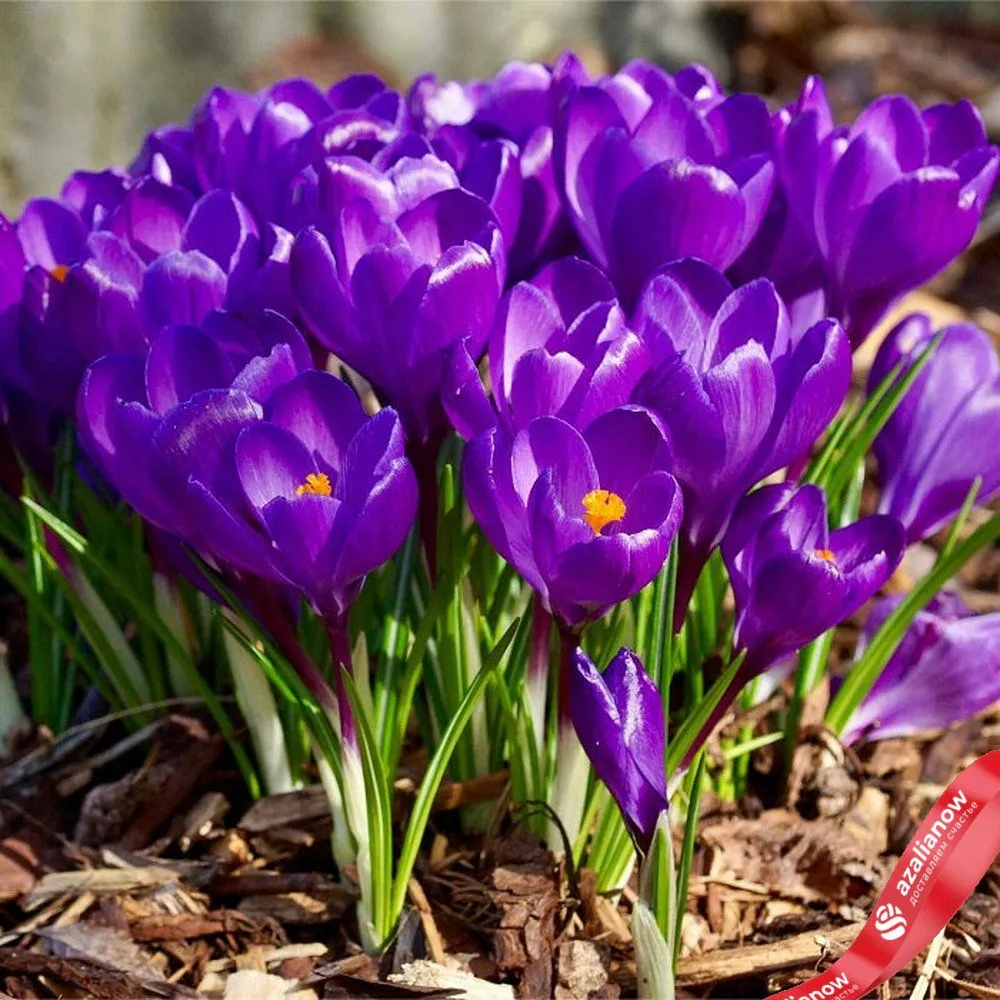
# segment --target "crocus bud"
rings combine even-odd
[[[660,815],[668,807],[665,771],[665,724],[661,695],[635,653],[622,647],[602,675],[583,651],[577,651],[569,682],[569,711],[578,737],[597,774],[612,794],[634,839],[641,850],[648,850]]]

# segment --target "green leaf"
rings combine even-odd
[[[87,539],[64,521],[30,497],[25,497],[24,504],[30,511],[61,539],[72,552],[78,555],[84,564],[95,571],[96,576],[105,582],[116,596],[124,602],[140,627],[153,633],[162,644],[180,659],[191,660],[188,651],[177,639],[156,612],[154,607],[123,577],[119,570],[97,555]]]
[[[949,554],[939,558],[931,571],[921,579],[882,624],[858,661],[848,674],[828,708],[826,722],[838,734],[844,730],[852,715],[873,686],[898,646],[917,613],[925,607],[935,595],[974,555],[1000,538],[1000,512],[993,515],[964,541],[955,545]]]
[[[690,783],[687,812],[679,862],[676,892],[676,914],[672,937],[674,965],[678,961],[681,938],[681,923],[686,906],[688,888],[697,833],[697,824],[700,808],[702,790],[705,777],[705,751],[700,750],[693,762],[693,771]]]
[[[676,888],[674,876],[673,842],[670,830],[669,814],[665,809],[658,818],[649,851],[642,863],[640,875],[640,895],[650,907],[665,941],[670,942],[675,932],[675,900]]]
[[[713,712],[733,683],[746,654],[741,653],[733,659],[707,693],[686,716],[684,721],[671,741],[666,752],[666,762],[665,771],[668,777],[675,773],[703,728],[708,722]]]
[[[780,741],[783,737],[782,732],[771,732],[746,740],[723,749],[722,755],[726,761],[734,761],[751,754],[757,750]]]
[[[369,903],[379,948],[389,939],[402,905],[395,909],[392,894],[392,862],[393,856],[391,804],[389,782],[378,754],[378,745],[364,709],[363,701],[354,679],[347,670],[341,669],[341,675],[353,713],[361,759],[365,788],[365,808],[367,815],[371,870],[372,898]],[[345,788],[345,798],[351,793]]]
[[[375,725],[382,749],[383,760],[390,761],[393,743],[398,726],[399,703],[397,697],[398,692],[397,669],[407,630],[405,624],[405,603],[415,565],[418,542],[417,528],[410,532],[396,561],[396,570],[392,591],[391,610],[386,613],[383,623],[381,645],[381,658],[383,667],[376,679],[375,710]]]
[[[485,661],[482,670],[469,687],[458,709],[442,735],[441,741],[429,763],[408,822],[395,878],[390,909],[394,923],[402,911],[408,884],[437,792],[445,773],[450,757],[488,684],[493,680],[494,674],[517,631],[519,621],[515,620],[506,631]]]
[[[897,364],[861,407],[837,446],[829,450],[817,469],[806,481],[813,482],[824,487],[829,499],[838,496],[847,485],[858,463],[864,459],[874,441],[935,352],[941,340],[940,333],[919,354],[915,360],[903,359]]]

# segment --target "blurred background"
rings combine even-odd
[[[839,115],[847,117],[879,92],[902,91],[923,102],[969,96],[981,106],[993,131],[1000,132],[1000,4],[983,0],[864,2],[860,0],[472,0],[386,0],[346,3],[311,0],[221,0],[202,3],[130,0],[23,0],[0,4],[0,210],[15,216],[28,196],[56,193],[70,170],[128,163],[148,128],[170,121],[183,121],[198,96],[213,83],[258,88],[281,76],[306,75],[325,85],[350,72],[373,69],[401,88],[423,70],[454,78],[489,75],[507,59],[549,60],[565,48],[576,48],[593,70],[613,68],[639,55],[672,69],[694,60],[705,64],[731,85],[788,100],[808,72],[824,73]]]

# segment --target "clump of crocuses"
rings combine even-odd
[[[890,414],[875,406],[878,512],[864,515],[859,491],[809,475],[838,461],[851,437],[852,354],[893,304],[949,263],[972,239],[993,185],[1000,157],[970,103],[919,109],[905,97],[880,97],[850,125],[836,125],[821,80],[807,79],[798,100],[776,110],[755,94],[728,94],[702,66],[670,73],[640,60],[598,77],[570,53],[550,65],[511,63],[491,78],[462,82],[422,75],[404,92],[367,73],[322,89],[303,79],[282,80],[256,93],[214,87],[183,124],[151,131],[127,168],[71,174],[58,197],[30,200],[16,220],[0,219],[0,375],[9,489],[18,489],[12,447],[44,490],[56,475],[56,442],[82,443],[85,477],[109,507],[123,499],[145,522],[150,544],[182,553],[187,573],[217,600],[225,588],[284,653],[351,753],[342,760],[338,855],[361,870],[363,906],[387,895],[372,888],[360,736],[368,669],[376,673],[378,743],[390,762],[410,719],[386,721],[404,658],[410,680],[452,658],[446,686],[428,684],[428,712],[455,700],[506,626],[530,612],[533,624],[501,682],[511,687],[483,718],[504,720],[504,746],[476,757],[500,766],[525,750],[511,734],[530,731],[536,777],[562,831],[580,848],[590,761],[615,798],[638,850],[654,851],[677,777],[664,769],[681,675],[689,711],[700,705],[706,664],[721,658],[729,683],[690,727],[681,772],[746,685],[856,614],[888,584],[907,547],[948,526],[972,496],[981,504],[1000,493],[1000,463],[989,445],[1000,420],[997,356],[987,334],[964,323],[935,332],[926,316],[909,317],[886,336],[868,378],[875,402],[917,362],[925,366]],[[918,613],[844,733],[851,742],[945,724],[984,707],[997,695],[994,615],[973,617],[944,597]],[[946,672],[954,683],[935,711],[915,711],[904,693]],[[632,639],[669,690],[658,690],[637,653],[623,647],[602,673],[582,650],[610,652]],[[352,639],[380,652],[365,663],[351,697]],[[362,926],[368,944],[382,944],[393,928],[383,912]],[[881,604],[868,619],[871,632],[893,605]],[[437,573],[440,553],[463,580]]]

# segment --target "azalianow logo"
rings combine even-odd
[[[907,927],[907,922],[900,908],[889,902],[878,907],[876,914],[875,927],[883,939],[891,942],[899,939],[905,934]]]

